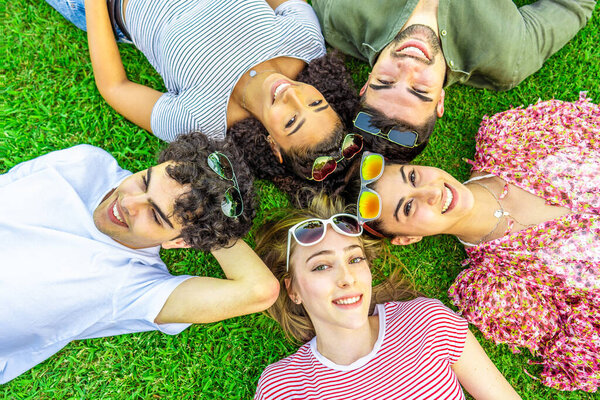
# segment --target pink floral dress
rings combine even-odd
[[[494,174],[507,182],[545,199],[547,204],[558,205],[568,208],[573,213],[466,249],[468,258],[464,263],[470,267],[460,274],[449,290],[450,297],[464,317],[479,328],[486,338],[509,345],[515,353],[522,347],[529,349],[544,367],[540,377],[544,384],[562,390],[582,390],[593,392],[600,386],[600,106],[591,103],[582,93],[578,102],[570,103],[555,100],[537,103],[524,109],[519,107],[484,119],[476,138],[477,147],[473,170]]]

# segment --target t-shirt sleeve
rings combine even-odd
[[[430,325],[429,337],[431,341],[443,344],[442,350],[446,352],[449,363],[453,364],[459,359],[463,351],[466,339],[468,328],[468,322],[444,305],[437,299],[426,299],[428,303],[428,314]]]
[[[402,324],[413,332],[414,337],[427,344],[428,351],[438,359],[446,359],[450,364],[454,364],[462,354],[468,329],[468,322],[448,308],[436,299],[418,298],[409,302],[389,303],[387,307],[391,305],[390,312],[395,318],[399,318]]]
[[[129,273],[119,290],[114,305],[115,320],[123,321],[133,331],[139,331],[153,329],[169,334],[177,334],[190,325],[186,323],[156,324],[154,321],[172,292],[183,282],[192,277],[188,275],[172,276],[163,264],[159,263],[152,265],[147,265],[137,261],[132,261],[129,269]],[[145,327],[145,329],[135,329],[139,326]]]
[[[304,1],[298,0],[288,0],[275,9],[275,13],[278,18],[283,29],[285,40],[291,42],[290,47],[301,53],[303,53],[298,55],[307,62],[311,60],[325,55],[326,49],[324,40],[318,19],[312,7]]]
[[[159,138],[168,142],[172,142],[181,134],[193,132],[196,128],[193,117],[184,103],[183,97],[170,92],[166,92],[157,101],[152,109],[151,118],[151,127],[153,134]]]

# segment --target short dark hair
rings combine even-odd
[[[311,176],[312,165],[316,157],[324,155],[340,156],[340,147],[345,134],[350,130],[353,118],[359,106],[359,98],[350,76],[346,70],[343,60],[338,53],[333,52],[310,62],[295,79],[311,85],[321,92],[331,107],[337,114],[341,121],[330,134],[328,139],[313,148],[298,148],[283,154],[284,163],[280,164],[275,158],[266,140],[268,133],[264,126],[254,118],[247,118],[231,126],[228,131],[236,145],[240,148],[249,167],[255,177],[273,181],[278,187],[291,196],[298,205],[306,204],[311,197],[303,189],[307,187],[325,190],[330,193],[334,192],[344,180],[345,161],[340,162],[336,171],[321,182],[305,179]]]
[[[253,188],[253,179],[243,161],[239,151],[231,141],[217,142],[209,141],[202,133],[193,133],[180,136],[159,154],[159,163],[174,162],[166,170],[169,176],[180,184],[190,186],[190,190],[176,199],[173,213],[175,217],[183,226],[181,236],[189,246],[200,250],[208,251],[226,246],[233,240],[245,236],[251,227],[255,211]],[[236,218],[227,217],[221,210],[221,204],[224,194],[232,185],[231,181],[220,178],[207,164],[208,155],[216,150],[226,155],[232,164],[243,200],[243,213]]]
[[[361,111],[365,111],[371,115],[371,124],[383,131],[396,127],[402,130],[411,131],[415,131],[418,135],[416,147],[409,148],[398,145],[384,138],[364,133],[362,133],[365,150],[380,153],[389,160],[400,163],[406,163],[410,162],[420,154],[425,149],[438,117],[436,109],[425,123],[419,126],[414,126],[403,121],[390,118],[377,109],[370,106],[363,102],[361,105]]]

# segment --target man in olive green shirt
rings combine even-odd
[[[588,22],[595,5],[595,0],[541,0],[529,5],[518,7],[510,0],[313,0],[312,4],[319,18],[324,35],[329,44],[345,53],[369,62],[373,70],[360,92],[363,97],[363,105],[380,116],[371,120],[374,125],[386,125],[382,121],[386,118],[392,122],[387,125],[399,125],[420,135],[418,143],[426,143],[436,119],[444,114],[444,88],[458,82],[477,87],[498,90],[509,90],[542,67],[543,62],[562,47]]]

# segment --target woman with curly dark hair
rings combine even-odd
[[[215,140],[224,140],[228,128],[251,117],[259,128],[245,131],[248,141],[268,141],[270,152],[252,155],[292,164],[285,170],[301,174],[302,179],[325,179],[326,174],[312,174],[312,167],[315,154],[340,159],[344,128],[346,107],[353,107],[357,97],[355,91],[343,89],[348,85],[348,76],[331,57],[325,57],[325,45],[316,16],[310,6],[302,0],[253,0],[218,2],[199,1],[108,0],[80,0],[46,0],[57,10],[81,29],[88,30],[89,49],[97,87],[107,102],[126,118],[164,140],[171,141],[184,132],[198,131]],[[118,40],[133,42],[164,79],[166,93],[129,81],[122,64],[114,35]],[[315,61],[319,63],[308,76],[323,70],[326,74],[321,81],[323,88],[313,86],[300,78],[304,69]],[[339,87],[345,98],[335,95],[336,104],[330,104],[330,97],[319,90],[329,91]]]
[[[317,88],[341,119],[341,123],[333,130],[331,140],[319,144],[311,149],[307,147],[298,152],[282,153],[280,159],[264,156],[270,152],[273,145],[267,129],[256,118],[247,118],[233,125],[229,130],[233,140],[243,153],[246,161],[255,177],[272,181],[300,205],[305,205],[313,196],[314,190],[322,189],[330,193],[338,193],[345,185],[345,176],[344,171],[349,162],[341,153],[341,145],[348,132],[346,127],[351,126],[359,101],[352,83],[343,61],[336,52],[311,61],[296,79],[300,82],[304,82]],[[322,154],[334,154],[338,167],[326,179],[319,181],[305,178],[311,177],[314,160]]]

